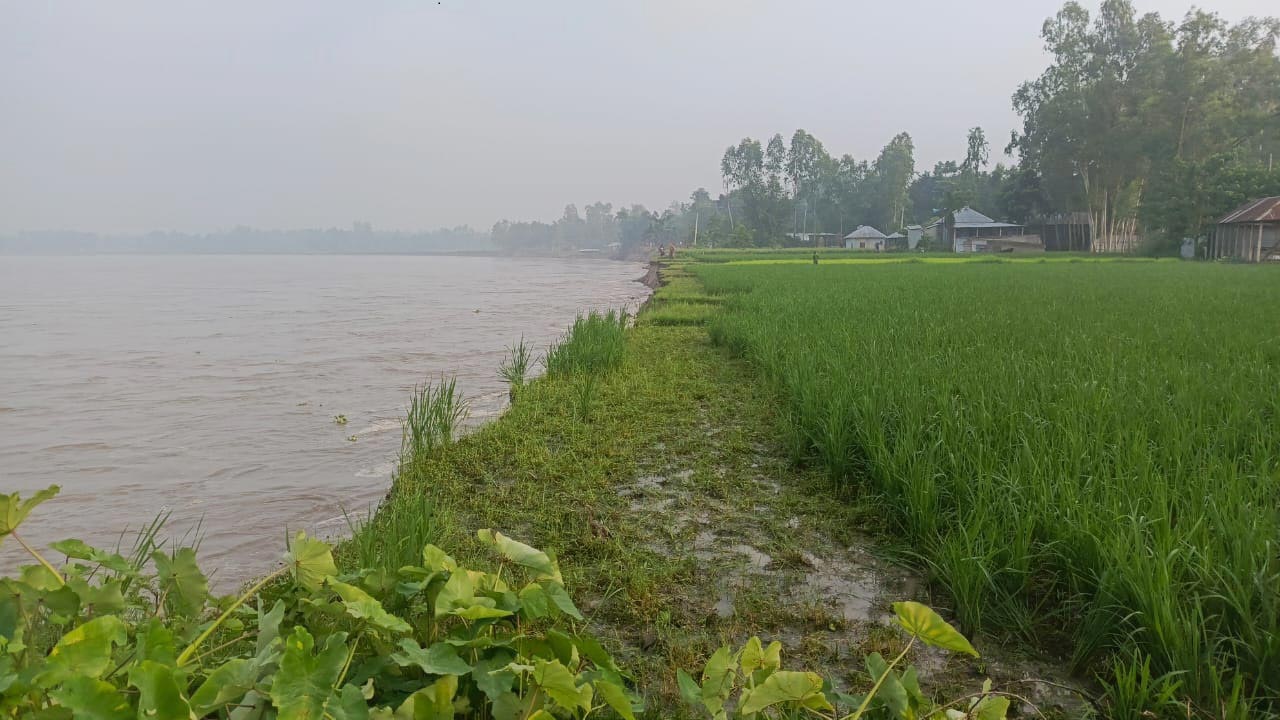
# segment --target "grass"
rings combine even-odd
[[[429,455],[437,449],[452,442],[468,413],[467,404],[457,389],[455,378],[443,379],[437,384],[429,384],[416,388],[413,393],[403,426],[402,445],[400,461],[402,466],[409,465]]]
[[[523,337],[517,343],[513,343],[508,349],[508,355],[499,367],[499,376],[508,383],[509,391],[509,397],[513,402],[516,395],[526,382],[533,359],[532,348],[526,344]]]
[[[1077,667],[1102,675],[1114,716],[1175,712],[1170,704],[1190,699],[1206,716],[1244,718],[1280,711],[1280,346],[1274,309],[1280,306],[1280,277],[1274,268],[1168,263],[1055,262],[1031,263],[692,266],[712,294],[734,294],[709,327],[716,342],[753,363],[785,399],[780,427],[795,458],[825,471],[843,494],[878,506],[892,536],[909,540],[934,581],[948,592],[964,625],[1069,653]]]
[[[543,361],[548,375],[554,377],[578,374],[597,374],[613,368],[620,364],[625,350],[626,333],[629,317],[625,311],[610,310],[606,312],[593,311],[577,318],[564,339],[553,344],[546,352]]]
[[[373,518],[358,526],[338,557],[344,569],[379,561],[392,567],[425,541],[445,547],[463,564],[490,556],[474,538],[475,529],[491,527],[557,555],[569,586],[588,619],[588,625],[634,674],[653,718],[692,717],[679,698],[674,668],[699,668],[723,641],[741,643],[752,635],[785,640],[788,666],[824,671],[845,687],[869,687],[869,680],[851,654],[894,647],[900,636],[875,622],[848,623],[821,600],[797,593],[809,571],[805,557],[839,557],[860,541],[858,529],[875,521],[853,505],[833,507],[822,492],[823,475],[791,468],[776,443],[778,397],[747,364],[712,346],[705,327],[652,324],[645,319],[666,301],[666,286],[630,329],[619,314],[580,318],[552,351],[547,374],[527,385],[503,417],[401,466],[385,503]],[[748,544],[775,559],[766,573],[753,573],[737,547]],[[950,673],[934,673],[935,686],[944,694],[962,686],[973,667],[960,665],[955,686],[947,685]],[[730,591],[731,617],[716,613]],[[671,279],[691,276],[673,268]],[[717,542],[700,544],[709,533]]]

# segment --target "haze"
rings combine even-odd
[[[918,170],[963,154],[965,129],[980,124],[999,148],[1017,122],[1008,99],[1019,82],[1036,76],[1044,65],[1038,28],[1061,4],[1056,0],[1008,0],[987,3],[766,1],[518,2],[36,2],[5,0],[0,10],[0,231],[52,229],[128,232],[162,229],[203,231],[243,224],[267,228],[342,226],[364,220],[382,228],[415,229],[465,224],[486,228],[497,219],[553,219],[566,203],[599,200],[663,207],[700,185],[717,190],[720,154],[733,141],[804,128],[823,140],[829,151],[869,159],[895,133],[906,129],[915,139]],[[1223,0],[1209,7],[1232,21],[1275,8],[1265,1]],[[1138,2],[1138,9],[1181,19],[1189,2]]]

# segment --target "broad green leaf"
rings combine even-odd
[[[560,661],[544,661],[540,660],[535,663],[532,679],[542,690],[558,704],[571,711],[580,707],[584,712],[591,708],[591,695],[589,686],[584,686],[586,693],[578,687],[575,677]]]
[[[460,571],[451,574],[448,580],[438,593],[435,604],[435,616],[455,615],[471,620],[510,616],[511,612],[496,608],[496,602],[491,598],[476,595],[476,576],[466,572]]]
[[[743,673],[749,674],[761,669],[764,667],[764,648],[758,636],[752,636],[743,647],[740,653],[739,662]]]
[[[305,589],[314,592],[319,590],[325,579],[337,575],[337,570],[330,546],[323,542],[309,537],[303,532],[299,532],[291,542],[285,559],[291,568],[295,581]]]
[[[172,631],[166,626],[161,618],[152,618],[135,629],[135,659],[139,661],[151,660],[161,664],[172,665],[176,663],[177,653],[175,639]]]
[[[680,692],[682,699],[688,704],[695,707],[702,707],[702,689],[695,680],[682,669],[677,669],[677,679]]]
[[[256,644],[256,656],[261,660],[265,661],[265,656],[270,653],[279,637],[280,626],[283,618],[285,609],[284,604],[281,600],[276,600],[270,611],[263,613],[260,604],[258,610],[258,630]]]
[[[594,637],[586,635],[575,635],[572,639],[578,650],[589,659],[596,667],[626,677],[627,675],[617,665],[613,658]]]
[[[493,546],[506,558],[517,564],[534,570],[538,575],[538,579],[550,579],[558,583],[563,582],[559,569],[546,553],[512,539],[499,532],[488,529],[482,529],[477,532],[477,536],[481,541]]]
[[[471,676],[477,688],[491,700],[496,702],[497,698],[511,691],[517,676],[505,667],[516,658],[513,653],[499,650],[484,656],[473,666]]]
[[[469,620],[477,620],[498,618],[513,615],[510,611],[503,610],[485,605],[478,604],[470,607],[458,610],[451,614]],[[486,597],[479,600],[488,600]]]
[[[703,671],[701,692],[704,705],[712,715],[718,715],[723,709],[725,702],[734,689],[737,665],[734,655],[728,646],[722,646],[709,659]]]
[[[63,586],[63,579],[43,565],[29,565],[21,568],[20,574],[21,582],[39,591],[54,591]]]
[[[327,717],[333,720],[367,720],[370,716],[367,700],[359,685],[346,684],[327,707]]]
[[[458,688],[458,677],[450,675],[442,677],[425,688],[413,694],[397,709],[394,717],[398,720],[450,720],[454,717],[453,700]]]
[[[100,585],[92,585],[80,577],[68,577],[65,583],[79,599],[80,606],[88,610],[90,614],[114,613],[124,611],[125,603],[121,590],[122,584],[120,580],[114,578],[105,580]]]
[[[20,493],[0,494],[0,540],[13,532],[26,518],[35,507],[57,495],[61,489],[56,485],[52,485],[47,488],[37,492],[30,498],[24,501],[20,498]]]
[[[441,642],[432,645],[427,649],[423,649],[413,638],[404,638],[399,643],[400,651],[390,655],[391,659],[399,665],[405,667],[416,667],[431,675],[464,675],[473,669],[457,653],[454,647],[447,643]]]
[[[128,560],[117,554],[107,552],[91,546],[78,539],[67,539],[51,543],[51,547],[69,558],[90,561],[118,573],[131,575],[136,573],[136,569]]]
[[[185,682],[176,668],[147,660],[134,665],[129,672],[129,684],[139,690],[138,717],[145,718],[190,718],[192,713],[191,707],[181,691]]]
[[[823,681],[821,676],[816,673],[808,672],[778,671],[768,676],[761,684],[750,691],[739,708],[739,712],[745,715],[756,713],[777,704],[790,703],[816,710],[825,710],[829,711],[833,709],[822,693]]]
[[[610,707],[624,720],[636,720],[630,699],[623,688],[606,680],[597,680],[594,684],[594,688]]]
[[[255,686],[260,668],[256,662],[242,658],[236,658],[225,663],[211,672],[190,698],[191,706],[199,716],[207,715],[229,704],[238,702]]]
[[[402,634],[411,632],[412,628],[402,619],[387,612],[377,600],[362,590],[354,586],[330,579],[329,586],[341,597],[349,615],[358,619],[364,620],[374,626],[392,633]]]
[[[87,720],[128,720],[136,716],[130,707],[128,698],[119,691],[115,686],[97,679],[82,676],[71,678],[49,694],[62,706],[68,708],[76,718],[83,718]]]
[[[492,700],[491,709],[493,720],[517,720],[522,717],[524,709],[524,704],[519,696],[512,692],[505,692]]]
[[[567,667],[578,667],[580,659],[577,649],[571,637],[567,634],[553,628],[544,633],[544,639],[554,655],[559,661]]]
[[[563,585],[558,582],[546,582],[541,584],[544,590],[553,603],[560,611],[573,618],[580,621],[584,619],[582,615],[567,592]]]
[[[112,665],[112,645],[123,645],[127,639],[127,629],[124,622],[117,616],[107,615],[89,621],[63,635],[48,654],[44,670],[36,680],[43,687],[51,687],[69,678],[77,676],[100,678]]]
[[[323,649],[317,654],[313,653],[314,639],[304,627],[296,626],[286,641],[279,668],[270,689],[270,696],[279,713],[280,720],[322,720],[333,693],[333,688],[345,663],[347,652],[345,633],[337,633],[329,637]]]
[[[453,571],[457,569],[457,564],[455,560],[443,550],[433,544],[429,544],[424,547],[422,555],[425,569],[434,572]]]
[[[197,564],[195,551],[191,548],[179,548],[172,557],[160,551],[153,553],[152,557],[157,570],[157,578],[167,598],[184,614],[190,616],[198,613],[210,597],[207,578],[200,570]]]
[[[529,619],[540,619],[547,616],[551,610],[550,600],[543,588],[537,582],[531,582],[518,593],[522,606],[522,615]]]
[[[1010,698],[1002,696],[989,696],[984,697],[970,712],[968,716],[976,720],[1005,720],[1010,703]]]
[[[898,624],[909,633],[915,636],[928,645],[952,651],[965,653],[975,657],[980,656],[966,638],[931,609],[923,604],[909,601],[892,603]]]
[[[908,712],[910,706],[907,692],[900,682],[896,674],[892,672],[887,663],[880,654],[872,652],[865,660],[866,667],[871,677],[873,684],[884,678],[876,694],[876,698],[886,704],[895,716],[901,717]]]

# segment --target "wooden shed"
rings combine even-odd
[[[1280,196],[1263,198],[1246,203],[1219,220],[1213,234],[1209,257],[1214,259],[1225,258],[1235,258],[1249,262],[1280,261]]]

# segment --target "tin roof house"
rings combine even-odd
[[[965,206],[924,228],[924,232],[933,234],[937,248],[952,248],[956,253],[975,252],[1042,252],[1045,248],[1039,236],[1026,233],[1025,226],[997,221],[969,207]]]
[[[862,225],[844,237],[846,249],[881,251],[885,249],[887,237],[876,228],[866,225]]]
[[[1246,203],[1220,219],[1214,231],[1210,251],[1210,258],[1235,258],[1249,262],[1280,260],[1280,195],[1254,200]]]

